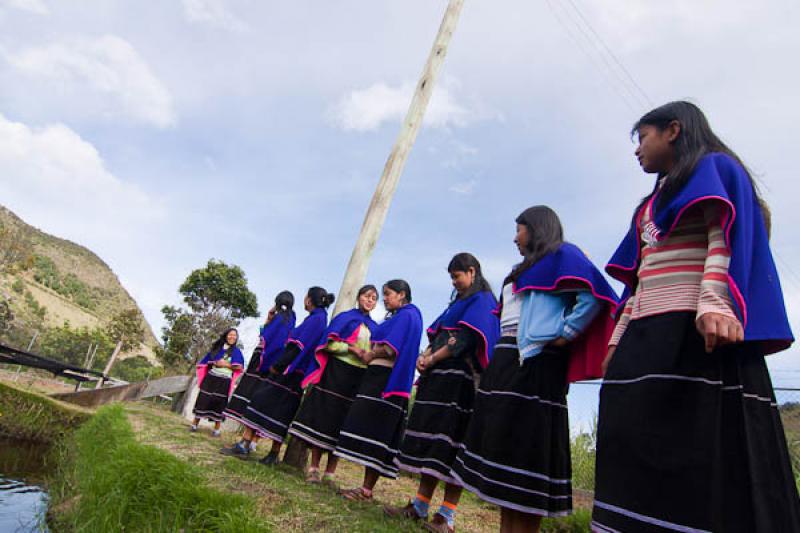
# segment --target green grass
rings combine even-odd
[[[0,382],[0,434],[19,439],[42,443],[55,443],[62,439],[66,434],[90,418],[90,412],[81,408],[57,401],[37,393],[23,390],[5,383]]]
[[[271,531],[271,527],[256,515],[254,501],[240,494],[224,493],[207,485],[199,468],[175,457],[166,451],[138,443],[121,405],[111,405],[99,409],[96,415],[73,434],[61,449],[60,467],[51,484],[51,520],[54,531],[97,532],[213,531],[241,533]]]

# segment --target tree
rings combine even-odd
[[[219,334],[228,328],[236,326],[242,318],[258,316],[257,297],[248,289],[246,276],[240,267],[211,259],[204,268],[197,269],[191,272],[179,289],[187,308],[168,306],[163,306],[162,311],[167,325],[162,331],[163,348],[157,352],[164,363],[170,365],[189,363],[193,366]]]
[[[86,327],[82,327],[73,329],[68,321],[65,321],[62,326],[49,329],[44,332],[39,339],[39,353],[44,356],[79,366],[83,366],[86,360],[87,350],[97,348],[96,355],[91,367],[102,369],[113,352],[114,344],[103,329],[99,328],[90,329]]]
[[[181,286],[179,290],[188,309],[166,306],[162,309],[167,325],[162,332],[164,347],[157,350],[157,354],[166,365],[181,365],[189,363],[192,368],[213,342],[225,329],[236,326],[242,318],[258,316],[257,297],[248,289],[246,276],[240,267],[211,259],[205,267],[192,271]],[[193,386],[175,405],[180,411],[185,403],[190,402],[197,389]]]
[[[121,348],[122,352],[127,352],[137,347],[144,339],[144,328],[138,311],[134,308],[129,308],[118,313],[113,317],[106,327],[106,332],[108,336],[114,343],[121,342],[122,344]]]

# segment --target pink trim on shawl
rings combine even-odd
[[[337,333],[331,333],[323,344],[317,347],[314,356],[320,367],[307,376],[301,383],[301,387],[305,388],[310,385],[315,385],[320,382],[329,361],[330,356],[326,349],[329,342],[345,342],[350,345],[357,341],[361,326],[360,324],[354,331],[348,339],[342,339]]]
[[[609,339],[613,333],[615,323],[613,313],[617,306],[613,299],[598,294],[592,284],[584,278],[573,276],[562,276],[556,280],[551,287],[527,286],[513,289],[515,294],[524,290],[531,290],[550,291],[557,290],[563,281],[570,282],[579,282],[577,286],[590,289],[594,297],[607,304],[607,308],[598,315],[584,332],[569,344],[570,356],[567,377],[568,383],[584,380],[602,378],[601,365],[607,353]],[[576,288],[572,283],[567,283],[569,288]]]
[[[202,385],[202,383],[206,376],[208,372],[208,365],[204,364],[202,365],[198,364],[196,372],[198,383],[198,387]]]
[[[202,384],[209,371],[209,364],[201,365],[198,364],[196,372],[198,383],[199,388]],[[237,364],[237,368],[233,369],[233,373],[230,381],[230,385],[228,394],[229,398],[236,386],[236,381],[239,376],[244,372]]]

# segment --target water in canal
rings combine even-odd
[[[4,533],[21,532],[48,532],[44,517],[47,509],[48,498],[44,483],[45,466],[44,460],[48,447],[0,437],[0,532]]]

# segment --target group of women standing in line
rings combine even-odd
[[[600,397],[593,531],[604,533],[646,531],[800,532],[800,505],[778,410],[764,357],[788,347],[793,341],[769,244],[769,212],[743,163],[712,131],[700,109],[687,102],[671,102],[644,115],[631,130],[640,142],[635,154],[645,172],[657,175],[654,187],[635,210],[629,232],[605,269],[626,286],[621,301],[583,251],[565,240],[559,216],[547,206],[530,207],[517,217],[515,242],[522,259],[503,280],[498,303],[474,255],[458,253],[447,266],[454,289],[449,305],[427,330],[429,346],[419,355],[422,319],[406,282],[394,279],[381,287],[388,318],[376,325],[369,316],[379,296],[375,287],[366,285],[358,294],[358,308],[336,316],[326,330],[326,309],[334,297],[316,286],[304,298],[309,317],[296,329],[287,292],[280,295],[262,332],[261,345],[223,413],[246,426],[243,440],[223,452],[246,457],[258,436],[272,438],[273,448],[261,462],[272,464],[287,433],[308,443],[312,451],[308,482],[331,482],[339,457],[365,466],[363,485],[340,493],[350,500],[370,500],[379,477],[396,478],[400,469],[420,475],[417,494],[403,507],[384,507],[387,515],[421,521],[431,531],[454,532],[455,511],[463,488],[501,508],[501,532],[538,531],[542,517],[570,514],[572,501],[567,395],[570,382],[604,376]],[[208,371],[194,413],[220,421],[231,384],[244,365],[233,329],[217,342],[201,364]],[[430,501],[439,482],[444,482],[444,502],[428,522]],[[413,407],[407,417],[415,370],[419,375]],[[324,474],[320,474],[321,457],[329,455]]]

